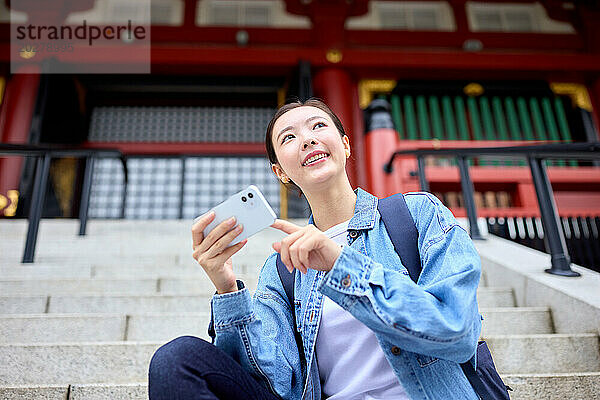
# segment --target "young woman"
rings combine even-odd
[[[478,399],[459,365],[474,356],[481,326],[476,297],[480,274],[480,259],[466,231],[458,225],[451,212],[429,193],[411,193],[404,196],[419,233],[418,248],[423,269],[417,284],[413,282],[394,249],[377,209],[377,198],[360,188],[352,189],[345,171],[346,160],[350,155],[350,142],[338,117],[320,100],[286,104],[277,111],[267,128],[266,145],[273,171],[283,183],[296,185],[306,197],[312,212],[308,225],[303,227],[278,219],[272,226],[289,235],[272,245],[276,252],[266,259],[253,297],[235,276],[230,257],[245,245],[245,241],[226,249],[227,245],[242,231],[243,227],[234,228],[235,222],[223,222],[203,238],[202,230],[215,218],[209,213],[192,228],[194,255],[218,290],[211,300],[216,338],[213,345],[197,338],[183,337],[166,344],[155,353],[150,366],[149,393],[151,399],[398,399]],[[306,364],[302,363],[294,337],[292,314],[276,266],[277,252],[290,272],[296,268],[294,304],[297,328],[301,334]]]

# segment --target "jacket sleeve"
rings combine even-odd
[[[478,311],[476,295],[481,273],[480,258],[467,232],[459,226],[451,212],[433,196],[421,194],[419,208],[411,211],[419,232],[419,251],[423,268],[418,284],[414,283],[401,265],[384,267],[376,261],[351,247],[344,245],[341,253],[334,265],[321,282],[318,289],[379,335],[391,346],[396,346],[412,352],[462,363],[470,359],[475,352],[481,328],[481,317]]]
[[[261,381],[274,393],[285,399],[291,398],[293,393],[300,391],[297,385],[302,385],[302,374],[298,349],[294,337],[291,312],[275,267],[275,253],[268,258],[260,274],[256,291],[252,299],[247,288],[230,293],[212,296],[212,306],[215,334],[215,345],[234,358],[244,368]]]

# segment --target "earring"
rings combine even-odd
[[[281,181],[283,182],[281,183],[289,183],[289,179],[285,178],[284,177]]]

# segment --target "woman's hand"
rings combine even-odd
[[[243,230],[242,224],[232,229],[235,223],[235,219],[226,220],[213,228],[205,238],[203,234],[204,229],[214,220],[215,214],[211,211],[200,218],[192,227],[193,249],[193,257],[202,267],[215,286],[219,294],[229,292],[237,291],[237,286],[236,277],[233,271],[231,256],[241,249],[247,241],[246,239],[230,247],[226,248]]]
[[[342,249],[340,246],[312,224],[302,227],[281,219],[277,219],[271,226],[290,235],[280,241],[272,244],[273,249],[279,253],[282,261],[291,273],[294,267],[306,274],[308,268],[325,271],[330,270],[341,253]]]

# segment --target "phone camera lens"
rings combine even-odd
[[[248,193],[248,197],[251,198],[253,198],[253,194],[252,193]]]
[[[243,202],[246,202],[247,200],[245,196],[244,196],[241,198]]]

